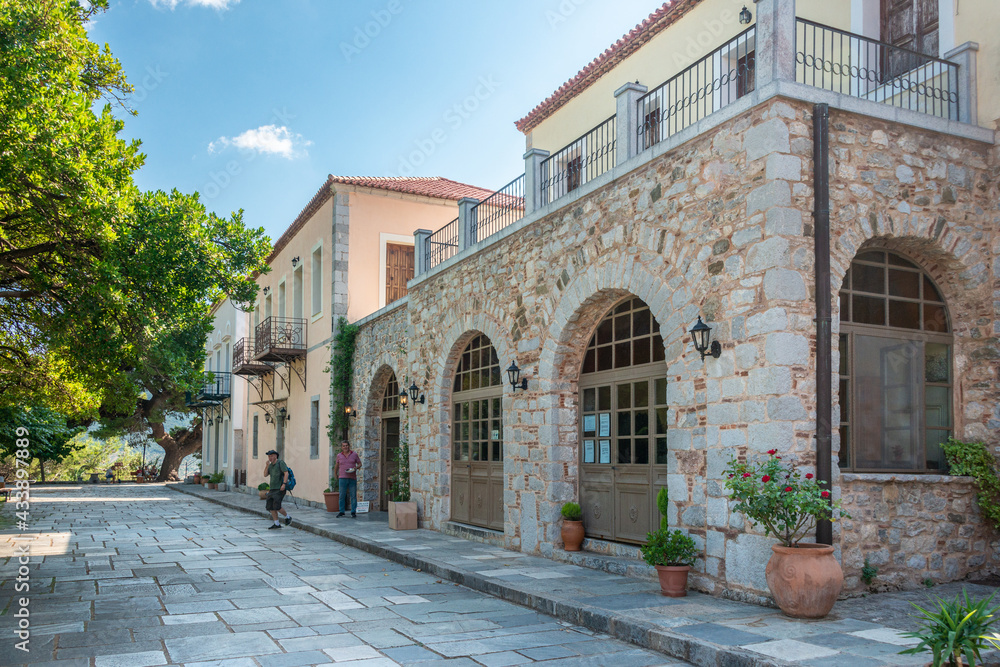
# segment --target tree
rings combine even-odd
[[[37,406],[29,408],[0,407],[0,451],[6,457],[15,457],[18,449],[24,449],[22,441],[27,440],[27,448],[32,460],[38,459],[41,482],[45,482],[45,462],[60,462],[80,446],[71,440],[84,429],[67,426],[66,416],[46,407]],[[17,429],[22,427],[27,429],[27,435],[18,435]]]
[[[99,115],[91,109],[101,98],[120,101],[130,90],[117,59],[88,40],[84,25],[107,6],[107,0],[78,3],[72,0],[0,0],[0,211],[0,403],[8,405],[42,403],[61,407],[67,413],[93,413],[100,401],[95,391],[118,370],[106,347],[80,344],[81,338],[99,338],[112,344],[134,332],[127,302],[117,301],[106,278],[115,268],[109,253],[130,213],[134,190],[131,175],[144,162],[137,141],[129,143],[117,137],[124,124],[114,117],[108,104]]]

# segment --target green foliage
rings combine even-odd
[[[936,585],[933,579],[932,579],[928,577],[922,580],[922,584],[927,588],[932,588]]]
[[[949,466],[949,474],[954,475],[970,476],[975,479],[977,487],[977,501],[983,514],[991,520],[995,529],[1000,530],[1000,474],[997,470],[996,461],[983,442],[967,443],[950,438],[942,447]]]
[[[73,441],[74,437],[84,429],[68,426],[66,416],[46,407],[38,406],[23,408],[12,406],[0,406],[0,457],[13,459],[19,450],[27,449],[30,460],[39,460],[41,481],[46,480],[44,467],[46,462],[60,462],[82,445]]]
[[[870,587],[877,576],[878,571],[877,567],[871,565],[868,558],[866,556],[861,572],[861,578],[866,585]]]
[[[99,472],[103,478],[107,469],[111,467],[122,448],[126,446],[121,439],[115,438],[108,440],[96,439],[85,433],[79,433],[71,440],[74,448],[63,460],[51,466],[48,470],[47,477],[54,481],[74,481],[92,472]]]
[[[582,510],[579,504],[575,502],[567,502],[561,506],[561,514],[564,519],[570,521],[582,521]]]
[[[679,530],[660,529],[654,532],[648,533],[646,544],[640,547],[643,558],[647,564],[665,566],[693,565],[697,557],[695,544],[692,538]]]
[[[408,435],[408,421],[403,418],[400,434],[399,445],[395,453],[394,460],[397,469],[389,475],[387,493],[389,500],[396,502],[406,502],[410,501],[409,458]]]
[[[849,514],[841,509],[839,501],[832,501],[829,491],[822,489],[811,473],[803,476],[789,465],[784,463],[772,448],[767,459],[753,463],[742,463],[732,458],[724,472],[727,476],[726,488],[732,492],[732,499],[738,501],[734,509],[745,515],[755,524],[764,528],[766,534],[778,538],[785,546],[794,547],[819,520],[835,521],[834,510],[839,510],[840,516],[849,518]]]
[[[667,530],[669,527],[668,521],[669,499],[668,489],[664,487],[657,493],[656,500],[657,506],[661,516],[660,526],[661,530]]]
[[[328,432],[331,443],[337,438],[346,437],[350,417],[345,413],[346,405],[350,402],[353,374],[353,366],[358,328],[341,316],[338,320],[332,347],[331,363],[327,370],[332,373],[331,384],[331,417]]]
[[[931,612],[911,602],[918,611],[921,624],[919,631],[903,633],[906,636],[920,640],[917,646],[900,652],[900,654],[917,654],[928,651],[932,652],[934,667],[945,665],[953,667],[962,665],[964,658],[970,666],[981,660],[980,649],[989,648],[989,639],[986,635],[990,625],[995,621],[994,615],[1000,610],[1000,605],[989,608],[996,593],[977,601],[972,601],[965,591],[950,602],[935,597],[938,609]]]
[[[257,487],[258,491],[266,491],[270,490],[269,483],[265,482],[261,482]]]
[[[224,474],[221,470],[212,474],[209,479],[210,483],[216,484],[224,482]]]

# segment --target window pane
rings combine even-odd
[[[611,408],[611,388],[609,384],[608,386],[602,386],[598,388],[598,410],[603,411],[609,411]]]
[[[649,464],[649,443],[647,438],[637,438],[634,442],[634,463],[639,464]]]
[[[850,417],[849,408],[849,380],[841,380],[839,390],[839,402],[841,413],[841,421],[848,421]]]
[[[666,405],[666,387],[667,383],[665,378],[658,378],[654,380],[655,404],[658,405]]]
[[[609,345],[597,348],[597,361],[598,371],[610,370],[612,367],[612,346]]]
[[[915,329],[920,329],[920,307],[918,303],[912,302],[905,302],[889,300],[889,325],[893,327]]]
[[[594,412],[596,409],[596,392],[594,388],[585,388],[583,396],[583,408],[584,412]]]
[[[848,334],[839,334],[839,375],[848,375]]]
[[[461,405],[461,420],[468,420],[470,413],[470,406],[469,402],[463,402]]]
[[[849,309],[849,298],[847,293],[842,292],[839,296],[840,321],[843,322],[850,321],[849,316],[850,316]]]
[[[650,363],[651,359],[650,352],[650,344],[651,340],[649,337],[645,337],[633,340],[633,365],[640,365]]]
[[[942,448],[942,444],[946,443],[951,433],[947,430],[930,429],[926,431],[926,463],[927,469],[947,471],[948,467]]]
[[[667,439],[664,437],[658,437],[656,440],[656,464],[663,465],[667,464],[668,451],[667,444]]]
[[[888,263],[892,265],[908,267],[917,268],[914,264],[907,260],[899,256],[892,253],[888,253]]]
[[[477,421],[480,417],[480,401],[471,401],[471,418]]]
[[[859,252],[855,259],[865,261],[881,262],[883,263],[886,261],[884,252],[879,250]]]
[[[640,411],[635,413],[634,425],[635,427],[635,434],[639,436],[649,435],[649,415],[647,411]]]
[[[924,290],[923,298],[926,300],[933,301],[943,302],[943,299],[937,289],[929,278],[925,275],[923,278]]]
[[[667,433],[667,416],[668,412],[667,408],[656,408],[656,434],[661,435]]]
[[[468,375],[470,382],[469,389],[476,389],[480,387],[480,375],[479,370],[472,372]]]
[[[945,344],[937,343],[925,343],[925,382],[946,383],[951,382],[950,369],[950,346]]]
[[[924,304],[924,322],[923,326],[924,330],[938,332],[949,332],[946,310],[943,306],[932,304]]]
[[[626,410],[632,407],[631,398],[631,384],[623,384],[617,385],[617,406],[619,410],[626,409]]]
[[[597,331],[597,343],[600,344],[610,343],[612,340],[612,323],[610,318],[604,320],[599,323]]]
[[[619,314],[624,313],[630,310],[632,306],[632,300],[626,300],[621,303],[615,307],[614,312],[615,314]]]
[[[661,336],[657,334],[653,336],[652,351],[652,359],[654,362],[659,361],[663,361],[665,358],[665,353]]]
[[[860,291],[881,294],[885,294],[885,269],[882,267],[857,264],[852,264],[852,283],[854,291]]]
[[[919,344],[867,336],[855,335],[855,389],[858,393],[853,421],[855,442],[856,468],[881,468],[906,469],[923,468],[923,461],[918,459],[920,432],[920,406],[917,402],[920,392],[919,382],[920,370],[918,363]]]
[[[648,308],[633,312],[633,336],[637,337],[642,336],[647,336],[650,332],[650,326],[651,314]]]
[[[951,428],[951,420],[950,399],[951,389],[948,387],[929,386],[925,388],[925,426],[932,427]]]
[[[593,373],[596,369],[596,351],[593,349],[588,349],[585,354],[584,360],[581,373]]]
[[[885,300],[882,298],[853,295],[853,322],[868,324],[885,325]]]
[[[624,411],[616,413],[617,421],[617,436],[629,436],[632,434],[631,427],[631,412]]]
[[[629,340],[624,342],[617,343],[614,345],[615,351],[615,360],[614,367],[617,368],[627,367],[631,365],[631,343]]]
[[[890,269],[889,274],[889,295],[918,299],[919,295],[921,274],[915,272]]]
[[[618,451],[617,454],[617,463],[622,464],[626,464],[631,463],[631,441],[628,439],[622,439],[617,442]]]
[[[631,317],[627,314],[620,316],[614,318],[614,330],[615,340],[618,341],[624,340],[631,337]]]
[[[848,469],[851,467],[850,444],[850,429],[847,425],[840,428],[840,441],[839,462],[839,466],[844,469]]]
[[[648,396],[649,383],[645,379],[644,381],[634,383],[633,387],[634,393],[634,406],[638,408],[643,408],[649,406]]]

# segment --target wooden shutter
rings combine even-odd
[[[881,41],[929,56],[938,57],[939,42],[938,33],[939,22],[938,9],[938,0],[881,0]],[[888,77],[897,76],[922,64],[914,58],[898,52],[889,52],[886,57],[883,66]]]
[[[414,249],[412,245],[405,245],[386,243],[386,304],[390,303],[406,295],[407,291],[406,284],[414,275]]]

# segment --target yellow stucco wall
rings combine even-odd
[[[955,4],[955,45],[960,45],[968,41],[976,42],[980,45],[977,56],[978,102],[978,125],[991,128],[995,128],[995,121],[1000,120],[1000,39],[997,29],[1000,24],[1000,3],[996,0],[952,0]]]

